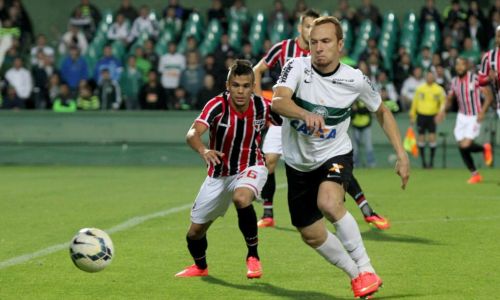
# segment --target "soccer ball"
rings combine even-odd
[[[113,244],[108,234],[101,230],[96,228],[82,228],[72,240],[70,244],[70,256],[74,264],[80,269],[87,272],[97,272],[102,270],[111,263],[114,252]]]

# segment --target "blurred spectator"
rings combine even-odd
[[[451,82],[452,78],[451,74],[449,70],[444,68],[442,65],[435,65],[437,66],[433,66],[431,71],[433,72],[435,78],[435,82],[441,86],[446,90],[448,89]]]
[[[197,96],[197,100],[193,108],[197,110],[202,110],[205,105],[208,101],[223,91],[221,90],[217,90],[215,86],[215,78],[210,74],[205,74],[203,85],[203,88],[198,92]]]
[[[42,109],[49,108],[51,104],[48,88],[49,84],[49,78],[57,71],[53,65],[53,60],[47,56],[42,52],[38,52],[38,56],[37,63],[32,66],[32,72],[34,84],[33,95],[34,103],[36,108]]]
[[[130,28],[129,24],[126,20],[125,16],[122,14],[117,14],[114,22],[109,28],[107,34],[107,38],[111,41],[122,41],[126,46],[128,43],[128,38],[130,30]]]
[[[144,58],[144,51],[142,47],[137,47],[135,50],[136,64],[137,68],[141,73],[143,77],[143,81],[146,82],[148,81],[148,74],[152,68],[151,64],[148,60]]]
[[[406,79],[403,84],[401,91],[401,102],[400,102],[402,110],[408,110],[411,106],[414,96],[417,87],[424,83],[425,81],[422,75],[422,68],[418,66],[412,70],[411,76]]]
[[[92,40],[94,34],[96,29],[96,24],[93,23],[92,19],[89,14],[84,14],[81,7],[77,7],[74,12],[70,19],[69,24],[76,27],[82,32],[83,32],[87,40]]]
[[[88,47],[88,42],[84,34],[75,26],[71,25],[66,33],[63,34],[61,42],[59,46],[59,54],[64,55],[68,53],[68,48],[75,47],[79,49],[80,53],[85,53]]]
[[[361,6],[359,6],[356,12],[356,17],[358,18],[357,23],[360,24],[365,20],[371,20],[375,25],[380,26],[382,21],[382,17],[381,16],[378,7],[373,4],[371,0],[362,0]]]
[[[457,20],[451,28],[447,27],[445,27],[442,33],[442,36],[446,37],[447,36],[451,36],[451,37],[456,44],[457,45],[462,45],[464,39],[466,35],[466,22],[462,20]]]
[[[0,102],[2,110],[3,109],[12,109],[17,110],[25,108],[25,101],[19,98],[14,87],[10,85],[7,88],[6,94]]]
[[[25,50],[29,50],[29,48],[24,48],[31,45],[34,39],[33,29],[31,20],[25,8],[20,0],[12,0],[11,5],[8,10],[9,19],[10,19],[12,23],[12,27],[16,27],[20,29],[20,38],[23,51]]]
[[[377,40],[374,38],[369,38],[367,42],[367,45],[364,51],[360,54],[359,59],[360,60],[368,61],[369,58],[372,53],[374,53],[377,55],[377,59],[381,61],[383,60],[383,58],[378,48],[377,47]]]
[[[371,128],[371,124],[372,118],[371,113],[363,102],[358,100],[353,104],[352,109],[351,123],[352,133],[353,158],[354,166],[360,168],[363,164],[370,168],[375,167],[376,162],[373,148]],[[362,162],[360,150],[363,145],[366,158],[366,165]]]
[[[214,19],[218,20],[224,29],[225,30],[227,30],[228,26],[228,21],[226,16],[225,9],[223,8],[221,0],[212,0],[212,4],[211,8],[209,8],[207,12],[207,18],[209,23],[212,19]]]
[[[138,16],[139,15],[137,10],[132,4],[130,0],[122,0],[120,7],[118,9],[115,14],[116,16],[120,14],[124,16],[130,23],[134,22],[135,20]]]
[[[229,38],[227,34],[225,33],[221,35],[220,39],[220,43],[215,50],[213,54],[214,54],[216,64],[221,64],[225,61],[228,56],[234,57],[236,53],[234,49],[230,46],[229,42]]]
[[[425,71],[429,70],[432,64],[432,53],[429,47],[425,46],[424,46],[421,51],[421,52],[417,58],[417,65],[419,66]]]
[[[167,9],[166,13],[163,18],[161,22],[160,27],[164,30],[170,29],[177,37],[181,32],[182,30],[182,21],[181,19],[176,17],[175,13],[175,9],[171,7]]]
[[[447,69],[451,71],[452,78],[454,75],[455,77],[455,69],[456,59],[458,58],[459,54],[458,50],[456,47],[452,47],[449,52],[448,58],[443,62]]]
[[[206,74],[210,74],[211,75],[215,78],[225,78],[226,75],[227,77],[227,72],[224,65],[221,66],[217,64],[215,64],[215,59],[213,55],[210,54],[204,57],[204,64],[203,66]],[[216,80],[215,87],[217,90],[221,91],[225,90],[225,80]]]
[[[198,52],[198,42],[196,38],[192,35],[190,35],[189,37],[188,35],[186,42],[186,46],[185,53],[191,52],[193,51]]]
[[[1,66],[0,71],[1,74],[5,74],[13,65],[15,59],[22,56],[22,52],[20,50],[20,42],[18,38],[8,38],[8,45],[9,47],[3,57],[3,62]]]
[[[52,107],[54,102],[56,99],[60,94],[60,89],[61,79],[59,74],[57,73],[53,73],[49,78],[47,89],[48,91],[48,95],[50,103],[49,107]]]
[[[150,18],[150,10],[147,5],[143,5],[140,9],[140,15],[135,20],[132,27],[128,41],[131,42],[135,41],[141,34],[146,34],[150,37],[156,39],[159,33],[159,28],[158,24],[156,20]]]
[[[273,5],[273,9],[269,14],[268,16],[269,28],[272,28],[275,21],[277,20],[281,20],[288,21],[290,17],[290,16],[282,0],[274,0]]]
[[[412,67],[410,55],[406,52],[401,56],[400,61],[397,62],[394,68],[394,83],[397,91],[400,91],[404,81],[410,76]]]
[[[187,93],[185,89],[181,87],[178,87],[175,91],[174,93],[173,108],[177,110],[189,110],[191,109],[191,105],[190,101],[187,96]]]
[[[240,23],[240,25],[244,28],[248,27],[248,24],[250,20],[250,16],[247,8],[243,0],[235,0],[233,4],[231,6],[229,10],[229,18],[230,20],[234,20]],[[243,31],[246,32],[246,30]]]
[[[300,20],[300,18],[302,15],[308,8],[307,4],[305,0],[296,0],[295,6],[290,16],[289,22],[292,26],[293,25]]]
[[[180,87],[184,88],[188,92],[189,104],[196,102],[196,98],[199,91],[203,87],[203,83],[205,72],[203,68],[199,62],[199,57],[197,52],[189,52],[186,57],[186,68],[182,72],[180,82]]]
[[[426,23],[432,21],[436,23],[441,30],[442,26],[441,15],[435,5],[435,1],[433,0],[425,0],[425,4],[422,8],[420,14],[420,21],[419,21],[421,31],[422,33]]]
[[[483,49],[484,50],[488,48],[489,38],[488,34],[490,33],[488,29],[481,23],[479,21],[476,15],[470,15],[468,19],[468,25],[466,33],[466,36],[470,37],[473,41],[476,40],[480,48],[479,50]],[[465,39],[464,42],[465,44]]]
[[[72,14],[74,18],[79,10],[82,16],[82,17],[91,19],[92,27],[95,28],[99,25],[100,22],[102,17],[100,12],[96,6],[90,3],[90,0],[81,0],[81,4],[77,6],[74,10]],[[92,35],[88,37],[92,37]]]
[[[161,85],[165,89],[167,100],[168,105],[171,106],[170,104],[173,103],[174,92],[177,87],[179,87],[182,72],[186,67],[186,60],[185,56],[177,52],[176,43],[171,41],[168,46],[168,53],[162,56],[159,65],[158,70],[161,75]]]
[[[259,62],[258,61],[257,57],[254,56],[252,52],[252,46],[250,42],[248,41],[244,41],[242,47],[241,52],[239,56],[240,59],[244,59],[249,61],[253,64],[251,65],[255,65]]]
[[[446,11],[444,15],[445,19],[445,23],[447,27],[453,27],[453,26],[456,22],[460,20],[463,21],[467,18],[467,14],[463,8],[462,7],[459,0],[452,0],[451,2],[451,6],[448,11]]]
[[[142,85],[143,79],[142,75],[136,66],[136,60],[135,56],[129,56],[125,70],[122,73],[119,81],[122,92],[123,99],[127,110],[136,110],[140,108],[138,96]]]
[[[488,13],[488,17],[490,21],[493,20],[494,14],[496,13],[500,14],[500,0],[495,0],[493,5],[490,8]],[[495,27],[492,28],[496,28],[496,25]]]
[[[167,11],[169,8],[173,8],[175,11],[175,13],[176,17],[182,20],[183,20],[187,19],[188,15],[183,7],[180,5],[178,0],[170,0],[167,2],[169,2],[167,6],[163,11],[163,16],[165,16]]]
[[[30,72],[23,66],[23,62],[21,58],[17,56],[14,60],[13,66],[6,72],[5,77],[9,85],[13,86],[19,99],[25,103],[25,108],[33,108],[34,104],[30,101],[30,97],[33,89],[33,81]]]
[[[350,24],[352,28],[357,28],[358,24],[358,22],[355,9],[350,6],[348,0],[340,0],[338,3],[337,10],[333,11],[333,16],[337,17],[340,20],[347,20]]]
[[[148,80],[141,88],[139,96],[139,100],[142,110],[162,110],[167,109],[165,92],[159,83],[158,80],[156,71],[152,70],[148,72]]]
[[[148,60],[151,64],[152,68],[155,69],[158,67],[159,59],[159,57],[154,48],[155,45],[152,39],[147,39],[144,43],[144,58]]]
[[[467,17],[470,18],[471,16],[475,16],[481,26],[485,27],[487,23],[487,19],[479,5],[477,0],[469,0],[468,2],[468,6]]]
[[[60,92],[59,94],[55,99],[52,108],[54,112],[76,112],[77,108],[77,104],[73,97],[71,95],[69,87],[66,83],[62,83],[59,88]]]
[[[500,26],[500,12],[495,10],[490,19],[489,28],[489,32],[490,32],[489,36],[494,35],[491,33],[494,33],[496,28],[499,26]]]
[[[377,52],[372,52],[369,56],[367,63],[371,77],[370,76],[371,81],[376,82],[378,74],[385,69],[380,64],[380,62],[382,62],[379,58],[377,54],[378,50]]]
[[[82,82],[79,86],[79,94],[77,100],[77,105],[78,109],[87,111],[94,110],[99,110],[100,108],[100,102],[98,96],[94,95],[92,91],[92,89],[89,85],[89,84],[84,81],[82,81]]]
[[[113,55],[112,46],[110,45],[105,45],[103,51],[103,56],[99,60],[95,66],[94,73],[93,77],[98,84],[101,80],[101,72],[103,69],[107,69],[111,75],[111,78],[116,81],[118,81],[123,68],[121,62]]]
[[[54,58],[54,49],[51,47],[47,45],[47,43],[46,36],[42,34],[39,34],[37,38],[37,42],[35,46],[31,48],[30,54],[31,56],[31,63],[32,65],[36,65],[38,63],[37,58],[39,52],[41,52],[48,58],[53,60]]]
[[[385,90],[386,94],[386,99],[382,99],[384,100],[388,100],[392,101],[397,102],[398,98],[398,94],[394,85],[389,79],[387,72],[383,70],[378,73],[376,83],[375,85],[380,94],[382,90]]]
[[[12,55],[18,56],[17,49],[19,46],[20,30],[16,27],[17,28],[12,27],[12,21],[8,19],[3,21],[2,26],[0,33],[0,64],[2,67],[2,75],[4,72],[12,63],[14,58]],[[7,67],[4,62],[11,63]],[[8,56],[10,56],[10,62]]]
[[[66,82],[72,91],[72,92],[76,93],[80,81],[88,79],[88,67],[86,62],[80,55],[80,50],[76,47],[71,47],[69,53],[69,55],[65,57],[61,65],[61,75],[62,79]]]
[[[97,94],[100,101],[102,110],[107,110],[111,109],[116,110],[120,108],[122,101],[121,94],[121,90],[119,85],[117,81],[111,77],[111,74],[109,70],[105,68],[103,68],[100,73],[101,73],[101,80],[99,81]]]
[[[468,37],[464,39],[463,47],[463,51],[459,55],[465,58],[469,61],[470,65],[475,65],[479,64],[481,57],[481,53],[478,48],[474,46],[473,40],[469,37]]]
[[[449,57],[451,49],[452,48],[456,46],[455,42],[451,36],[445,36],[444,39],[442,48],[441,55],[443,61],[443,65],[447,66],[447,60]]]

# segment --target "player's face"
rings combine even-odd
[[[343,46],[343,40],[337,40],[335,25],[331,23],[326,23],[314,27],[311,31],[310,36],[310,48],[313,65],[316,67],[324,69],[332,68],[332,70],[324,70],[330,72],[337,66]]]
[[[456,73],[460,76],[462,76],[466,73],[467,69],[467,64],[465,60],[463,59],[457,59],[456,63],[455,68]]]
[[[302,19],[302,23],[300,24],[299,25],[299,29],[300,35],[303,40],[306,44],[309,44],[310,34],[310,32],[314,19],[313,17],[306,17]]]
[[[246,110],[250,101],[250,98],[253,92],[255,83],[253,81],[251,75],[243,75],[239,76],[237,75],[233,75],[226,84],[227,89],[229,92],[231,97],[231,101],[234,107],[239,110]]]

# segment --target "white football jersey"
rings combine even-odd
[[[369,110],[373,112],[377,110],[382,102],[379,93],[375,90],[370,81],[361,71],[341,63],[336,70],[328,74],[322,74],[311,65],[311,57],[299,57],[288,61],[282,70],[279,80],[274,87],[287,87],[293,91],[292,99],[299,107],[324,116],[326,125],[326,129],[321,132],[313,134],[309,132],[304,121],[296,119],[283,118],[282,132],[283,152],[286,163],[290,166],[300,171],[305,172],[311,171],[319,167],[327,160],[335,156],[346,154],[353,149],[347,132],[350,120],[351,106],[355,100],[359,99],[364,102]]]

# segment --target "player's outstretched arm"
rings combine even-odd
[[[224,153],[214,150],[208,149],[204,144],[201,138],[202,135],[207,131],[208,127],[204,124],[200,122],[195,122],[191,127],[188,132],[186,136],[186,140],[190,147],[198,153],[204,161],[208,164],[212,163],[213,165],[217,165],[221,163],[221,159],[224,155]]]
[[[261,96],[262,94],[262,89],[261,85],[262,79],[262,74],[266,72],[268,69],[268,67],[265,62],[263,58],[254,66],[253,71],[254,69],[255,83],[254,94]]]
[[[397,174],[401,177],[402,183],[401,188],[405,189],[409,179],[410,171],[410,167],[409,160],[407,154],[404,149],[401,140],[401,135],[399,129],[395,120],[392,114],[389,110],[385,105],[381,104],[376,112],[377,119],[388,138],[395,150],[397,155],[397,159],[395,168]]]
[[[285,117],[293,119],[299,119],[304,121],[309,131],[313,133],[320,130],[325,128],[325,122],[323,116],[315,114],[303,109],[297,105],[295,103],[292,99],[293,92],[290,88],[284,87],[275,87],[272,102],[272,110],[277,113]]]

